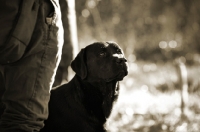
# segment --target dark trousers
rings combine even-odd
[[[27,26],[27,31],[17,31],[21,34],[25,34],[20,36],[25,36],[29,33],[30,40],[23,38],[29,42],[25,44],[25,50],[21,57],[12,62],[8,62],[7,64],[1,64],[0,67],[1,74],[0,75],[0,110],[1,114],[0,123],[0,132],[22,132],[20,131],[34,132],[39,131],[43,126],[43,122],[48,116],[48,103],[50,95],[50,91],[53,84],[56,71],[60,61],[63,43],[63,29],[61,19],[61,15],[58,0],[25,0],[22,2],[22,6],[29,6],[30,1],[34,1],[32,6],[26,9],[31,9],[37,12],[35,17],[36,21],[33,25],[31,19],[23,24],[22,27]],[[25,13],[22,8],[21,17],[17,16],[21,19]],[[33,32],[29,31],[29,26],[33,26]],[[12,55],[18,55],[22,52],[18,53],[17,52]],[[5,45],[6,45],[8,41],[5,41]],[[18,21],[17,25],[18,24],[22,21]]]

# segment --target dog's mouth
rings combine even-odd
[[[116,80],[119,81],[123,80],[124,77],[128,75],[128,64],[126,62],[123,66],[122,70],[118,72],[117,77],[116,75]]]
[[[122,79],[129,73],[126,71],[123,71],[119,72],[119,73],[116,78],[117,82],[118,81],[124,80]]]
[[[128,75],[128,70],[129,72],[128,68],[129,70],[128,65],[128,63],[122,63],[124,64],[120,65],[121,66],[114,70],[114,68],[112,72],[114,74],[112,76],[107,78],[108,79],[105,79],[106,82],[110,82],[115,80],[116,81],[122,81],[124,77]]]
[[[113,77],[106,79],[106,82],[110,82],[114,80],[119,81],[123,80],[123,79],[128,73],[128,71],[122,71],[118,72],[118,74],[114,77]]]

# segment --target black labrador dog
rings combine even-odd
[[[45,121],[45,125],[41,132],[104,132],[105,130],[103,126],[110,114],[112,109],[113,103],[117,98],[119,89],[118,82],[122,80],[128,73],[127,61],[125,58],[122,50],[117,43],[113,42],[98,42],[91,44],[81,50],[74,60],[72,61],[71,66],[76,73],[72,80],[68,83],[58,87],[57,89],[51,91],[51,95],[49,105],[49,118]]]

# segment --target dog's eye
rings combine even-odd
[[[120,49],[117,49],[117,53],[119,54],[123,54],[122,53]]]
[[[102,57],[107,55],[106,54],[105,52],[104,52],[102,52],[98,54]]]

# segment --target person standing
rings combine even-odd
[[[0,75],[0,115],[0,132],[27,132],[37,132],[44,126],[43,122],[48,116],[48,104],[50,96],[50,91],[52,87],[57,68],[61,59],[61,56],[63,44],[63,25],[61,19],[61,10],[58,0],[1,0],[0,9]]]

